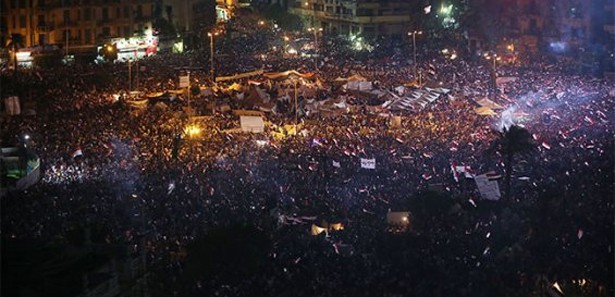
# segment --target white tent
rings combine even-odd
[[[245,132],[258,133],[263,133],[264,131],[264,123],[261,117],[257,116],[240,116],[241,131]]]
[[[396,226],[408,226],[410,223],[409,212],[405,211],[406,212],[388,212],[387,215],[387,222],[389,225]]]

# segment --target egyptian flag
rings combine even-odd
[[[78,157],[82,157],[83,155],[83,154],[82,150],[80,146],[79,145],[73,153],[72,152],[72,157],[73,159]]]
[[[502,179],[502,175],[495,172],[495,171],[492,171],[485,173],[485,175],[490,181]]]
[[[430,75],[435,76],[436,76],[436,69],[435,65],[434,65],[430,63],[428,65],[428,69],[427,71]]]

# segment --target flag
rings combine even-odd
[[[591,117],[585,116],[584,121],[586,121],[589,125],[593,125],[594,123],[593,119],[589,118]]]
[[[341,166],[340,162],[338,162],[334,160],[332,162],[332,166],[336,168],[341,168]]]
[[[431,11],[431,7],[433,6],[429,5],[427,6],[425,6],[423,10],[424,10],[424,14],[429,14]]]
[[[583,233],[584,233],[582,229],[579,228],[577,234],[578,239],[581,239],[583,237]]]
[[[549,295],[553,297],[557,297],[564,296],[564,294],[561,288],[557,282],[554,282],[552,286],[551,287],[548,291]]]
[[[319,146],[323,146],[322,142],[319,139],[315,138],[312,141],[312,146],[316,146],[315,145]]]
[[[460,166],[458,166],[454,161],[451,165],[451,168],[453,172],[455,180],[457,181],[458,175],[459,173],[463,173],[466,178],[472,178],[474,177],[474,173],[472,171],[471,167],[467,165],[463,164]]]
[[[81,147],[77,147],[77,148],[72,154],[72,158],[81,157],[83,156],[83,153]]]
[[[167,193],[168,195],[172,193],[175,188],[175,184],[176,183],[173,182],[169,183],[168,187],[168,191]]]
[[[502,175],[499,174],[494,171],[490,171],[484,174],[490,181],[497,180],[502,178]]]
[[[459,182],[458,175],[458,173],[456,169],[455,163],[453,163],[452,165],[451,163],[452,174],[453,172],[453,177],[455,181],[455,182]]]
[[[432,64],[431,63],[427,65],[430,67],[428,67],[428,71],[427,72],[433,76],[437,75],[436,74],[436,67]]]

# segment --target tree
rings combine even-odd
[[[195,12],[199,17],[199,23],[196,24],[197,28],[201,29],[201,32],[206,31],[204,32],[209,32],[215,26],[217,21],[216,4],[216,0],[201,0],[195,4],[193,8]]]
[[[51,69],[60,67],[62,64],[62,55],[58,53],[51,53],[47,54],[41,54],[34,56],[33,63],[36,67],[39,67],[45,69]]]
[[[303,23],[301,19],[289,13],[279,4],[275,4],[266,6],[261,12],[265,18],[272,20],[277,24],[283,29],[289,31],[298,31],[303,29]]]
[[[18,49],[25,47],[24,43],[25,39],[24,39],[23,35],[22,35],[18,33],[12,33],[11,36],[7,45],[7,47],[11,49],[13,53],[14,73],[16,76],[17,68],[17,56],[16,54]]]
[[[170,37],[174,39],[176,38],[176,30],[174,26],[171,22],[166,19],[162,18],[157,18],[159,19],[156,19],[153,25],[154,29],[155,29],[159,32],[159,36],[164,37]]]
[[[534,147],[531,134],[524,128],[514,125],[509,128],[505,129],[501,132],[498,132],[499,138],[495,140],[494,145],[496,150],[500,152],[505,159],[505,201],[510,201],[512,189],[511,188],[511,180],[513,168],[514,158],[516,155],[528,153],[532,151]]]

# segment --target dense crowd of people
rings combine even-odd
[[[127,67],[123,63],[66,67],[52,70],[20,70],[17,75],[3,73],[3,79],[14,80],[3,92],[19,94],[25,107],[37,109],[37,116],[2,117],[0,129],[3,144],[21,143],[23,134],[31,135],[27,144],[41,157],[44,173],[40,183],[22,193],[13,193],[2,199],[2,240],[74,243],[81,228],[95,228],[91,240],[97,243],[120,244],[147,251],[151,295],[158,296],[520,296],[532,296],[549,291],[556,280],[570,289],[581,279],[587,280],[588,286],[575,288],[595,297],[613,294],[613,144],[614,97],[610,93],[615,87],[612,82],[561,73],[558,68],[499,66],[497,76],[517,78],[499,86],[496,100],[506,111],[489,118],[475,113],[475,100],[488,95],[491,69],[485,61],[465,56],[452,60],[440,54],[441,45],[426,44],[419,49],[420,71],[437,70],[425,79],[453,90],[428,106],[399,113],[402,125],[393,127],[390,114],[359,103],[334,116],[302,112],[297,135],[273,136],[278,127],[295,124],[295,110],[290,105],[266,116],[267,128],[263,134],[228,133],[229,129],[240,127],[237,114],[207,109],[208,103],[227,104],[238,110],[245,107],[234,93],[217,92],[212,96],[199,95],[167,101],[168,108],[132,109],[127,102]],[[357,52],[335,37],[322,36],[318,72],[313,58],[290,57],[281,53],[283,32],[268,26],[251,26],[257,20],[248,16],[231,21],[217,43],[216,74],[229,75],[256,70],[314,72],[325,86],[311,97],[303,93],[299,102],[352,95],[332,84],[336,78],[359,74],[389,91],[416,79],[405,45],[382,40],[375,45],[374,53]],[[187,245],[212,230],[235,224],[252,225],[265,232],[272,245],[258,273],[232,281],[212,275],[185,278],[185,256]],[[501,121],[511,121],[532,133],[533,150],[515,159],[511,201],[483,202],[471,178],[458,178],[451,168],[455,164],[470,166],[474,173],[494,172],[505,175],[504,156],[493,147],[500,137]],[[176,54],[164,53],[141,60],[139,90],[145,94],[178,89],[177,71],[190,66],[193,83],[210,86],[207,50]],[[409,233],[387,234],[386,213],[392,210],[410,210],[412,223]],[[323,236],[310,236],[310,224],[321,221],[343,222],[345,229]],[[445,195],[445,208],[429,211],[431,202],[420,198]],[[203,132],[192,139],[183,133],[187,125],[199,125]],[[361,169],[359,158],[376,159],[376,170]],[[186,105],[207,117],[193,118],[185,110]],[[341,244],[352,246],[352,254],[337,249]]]

